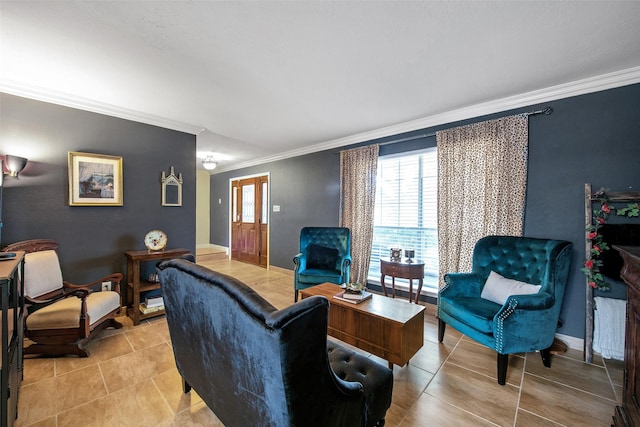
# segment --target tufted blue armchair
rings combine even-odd
[[[509,354],[523,352],[540,351],[544,365],[550,368],[549,349],[553,342],[565,291],[571,258],[572,243],[565,241],[506,236],[488,236],[479,240],[474,247],[471,273],[449,273],[444,276],[445,284],[438,295],[439,341],[443,341],[446,323],[462,333],[497,352],[497,375],[499,384],[505,385]],[[540,287],[537,293],[522,283]],[[496,294],[502,294],[503,303],[496,301]]]
[[[300,233],[300,252],[293,259],[295,264],[294,279],[294,301],[298,301],[298,291],[319,284],[327,282],[340,284],[349,282],[351,261],[350,250],[350,229],[342,227],[303,227]]]

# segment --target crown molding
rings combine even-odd
[[[7,79],[0,78],[0,92],[78,109],[157,126],[196,135],[203,131],[203,127],[177,121],[158,116],[124,108],[98,101],[53,90],[27,84]]]
[[[219,165],[215,172],[219,173],[258,165],[326,150],[333,149],[422,129],[533,105],[633,84],[640,83],[640,67],[631,68],[571,82],[462,108],[422,118],[308,146],[274,155],[227,165]],[[121,118],[197,135],[206,130],[201,126],[185,123],[97,101],[7,79],[0,78],[0,92]]]
[[[501,112],[566,98],[597,92],[633,84],[640,83],[640,67],[631,68],[558,85],[517,95],[470,106],[431,116],[349,136],[258,159],[226,165],[215,172],[217,173],[249,167],[271,162],[364,142],[417,130]]]

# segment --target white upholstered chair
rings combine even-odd
[[[107,327],[121,328],[122,324],[115,320],[121,309],[120,282],[123,278],[122,273],[115,273],[92,282],[81,285],[76,285],[63,281],[59,260],[56,252],[57,244],[54,240],[38,239],[15,243],[6,247],[3,251],[13,251],[22,250],[26,251],[24,269],[25,301],[28,307],[25,334],[33,343],[25,349],[25,353],[34,353],[52,355],[75,354],[82,357],[90,355],[84,346],[93,337]],[[112,291],[99,291],[103,282],[110,282]]]

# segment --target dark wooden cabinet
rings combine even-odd
[[[14,258],[3,258],[0,262],[0,292],[1,314],[0,320],[1,340],[0,389],[0,426],[5,427],[13,425],[17,415],[17,408],[19,389],[22,378],[23,366],[23,347],[24,287],[20,277],[24,277],[23,264],[24,252],[15,252]],[[7,256],[7,252],[0,255]]]
[[[640,409],[639,405],[640,395],[640,356],[639,352],[640,334],[640,247],[618,246],[612,246],[621,254],[624,264],[620,275],[627,285],[627,308],[625,342],[624,373],[623,398],[622,406],[616,406],[614,417],[614,426],[629,426],[640,427]]]

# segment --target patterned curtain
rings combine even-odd
[[[341,227],[348,227],[351,231],[351,253],[352,261],[350,279],[351,283],[366,283],[368,274],[370,257],[373,235],[376,183],[378,156],[379,147],[376,143],[365,147],[342,151],[340,155],[340,188],[341,200],[339,216],[339,223]]]
[[[455,128],[437,132],[438,162],[438,229],[440,286],[443,285],[443,274],[450,272],[465,272],[471,270],[472,252],[477,239],[489,235],[507,235],[522,236],[523,228],[527,175],[528,147],[528,115],[523,114]]]

